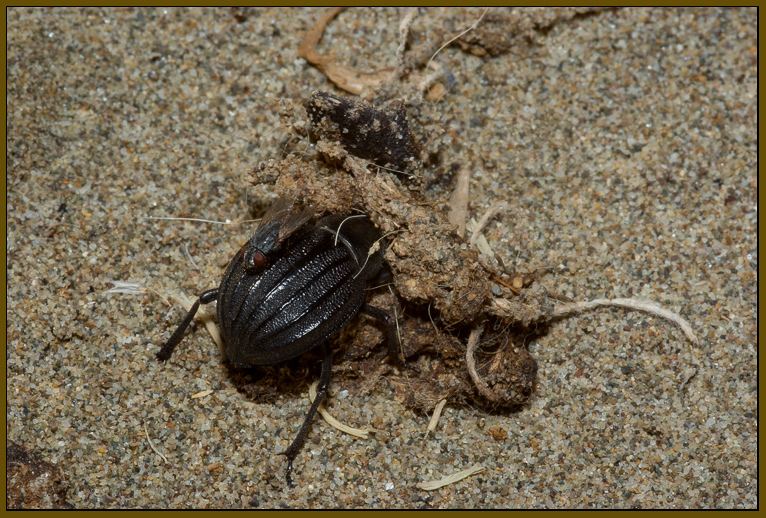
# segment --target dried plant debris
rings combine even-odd
[[[317,68],[339,88],[348,93],[380,101],[387,99],[400,98],[438,101],[444,98],[448,88],[443,84],[447,71],[443,64],[434,59],[446,46],[458,46],[463,50],[479,56],[498,56],[509,52],[526,53],[539,36],[559,22],[594,14],[605,8],[599,7],[485,8],[472,24],[468,24],[475,12],[466,8],[433,9],[427,12],[439,20],[435,30],[437,37],[415,42],[420,33],[414,26],[425,10],[412,8],[405,11],[399,22],[399,38],[396,56],[397,65],[384,67],[371,71],[360,70],[337,61],[333,53],[321,54],[318,49],[326,27],[347,7],[333,7],[326,10],[306,32],[298,51],[299,55]],[[332,42],[326,42],[327,47],[332,48]]]
[[[298,50],[299,55],[318,68],[334,83],[340,88],[352,94],[359,95],[367,88],[374,87],[387,80],[396,69],[387,67],[371,72],[360,71],[336,62],[332,55],[323,55],[318,52],[317,47],[324,33],[325,27],[338,15],[348,7],[334,7],[328,9],[307,32]]]
[[[420,376],[409,374],[407,382],[414,388],[404,396],[412,406],[428,413],[443,399],[480,401],[493,406],[513,407],[524,403],[531,393],[536,375],[536,363],[524,346],[522,332],[518,337],[510,332],[514,326],[528,326],[542,318],[553,307],[543,290],[529,290],[511,299],[493,293],[492,276],[503,275],[479,259],[479,252],[456,233],[456,227],[447,220],[447,205],[430,202],[424,184],[410,181],[422,177],[423,159],[403,113],[404,105],[396,105],[396,116],[363,103],[315,92],[305,104],[309,118],[295,109],[283,108],[283,116],[293,116],[289,125],[297,134],[313,135],[318,153],[312,156],[289,156],[281,160],[271,160],[252,170],[249,181],[255,184],[272,184],[277,195],[291,197],[300,203],[313,205],[317,213],[367,213],[387,237],[386,259],[392,269],[395,298],[385,290],[373,293],[371,302],[381,307],[396,308],[405,356],[419,362]],[[348,372],[361,373],[360,383],[380,376],[389,366],[381,362],[383,350],[372,351],[382,338],[353,338],[345,354],[339,354],[335,360],[357,362]],[[487,332],[475,352],[477,372],[486,379],[481,393],[466,368],[466,341],[471,330],[484,323],[494,332]],[[343,135],[370,132],[383,136],[375,146],[365,145],[362,139]],[[395,175],[380,164],[404,166],[411,176]],[[370,128],[374,120],[387,126],[383,129]],[[359,332],[348,337],[364,336]]]
[[[72,505],[66,500],[67,484],[57,466],[42,460],[22,446],[7,440],[6,459],[6,509],[73,509]]]
[[[485,467],[479,465],[475,465],[471,467],[452,474],[441,479],[427,482],[421,482],[415,485],[419,489],[427,491],[432,491],[448,485],[453,484],[473,475],[486,471]]]
[[[480,56],[488,55],[493,57],[511,52],[519,53],[525,51],[529,44],[536,41],[540,33],[549,29],[557,23],[569,20],[578,16],[585,16],[597,13],[606,7],[540,7],[538,8],[508,8],[510,10],[490,9],[480,24],[472,31],[455,40],[453,44],[472,54]]]
[[[410,9],[400,22],[400,38],[397,56],[399,63],[397,67],[384,67],[371,72],[364,71],[339,63],[333,55],[324,55],[319,53],[318,46],[328,24],[347,8],[343,7],[333,7],[326,10],[306,33],[302,42],[298,49],[298,54],[320,70],[339,88],[354,95],[374,96],[378,98],[391,98],[396,97],[390,91],[400,92],[406,90],[418,95],[425,92],[430,99],[439,98],[444,95],[444,86],[432,89],[432,81],[435,77],[425,81],[418,72],[406,85],[398,84],[399,80],[427,62],[437,47],[430,43],[411,50],[405,55],[405,49],[411,36],[410,27],[417,13],[416,9]]]

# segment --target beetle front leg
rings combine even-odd
[[[200,304],[207,304],[217,300],[219,289],[215,288],[202,293],[192,306],[184,319],[176,330],[167,342],[156,355],[156,358],[161,361],[165,361],[169,359],[175,348],[180,342],[186,329],[187,329],[197,312]]]
[[[326,394],[329,384],[331,376],[331,366],[332,350],[324,343],[323,348],[324,355],[320,379],[317,388],[317,394],[305,418],[301,428],[293,442],[284,453],[280,453],[286,456],[288,460],[288,464],[286,472],[286,479],[288,486],[293,487],[291,475],[293,467],[293,461],[305,440],[308,430],[317,411]]]

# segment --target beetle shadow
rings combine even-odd
[[[321,371],[322,356],[319,348],[307,352],[296,358],[275,364],[243,368],[237,367],[227,361],[225,365],[229,377],[239,392],[245,395],[254,402],[268,404],[273,404],[286,395],[299,397],[307,393],[309,387],[313,381],[318,379]]]
[[[505,323],[499,319],[490,319],[484,322],[484,331],[475,355],[478,374],[506,399],[499,401],[488,400],[477,390],[466,365],[466,346],[470,331],[465,327],[448,331],[434,326],[435,311],[408,305],[399,323],[399,329],[407,362],[418,368],[419,372],[398,368],[386,359],[387,353],[385,327],[377,320],[365,315],[357,316],[337,335],[327,343],[333,352],[332,384],[358,394],[378,392],[391,395],[418,414],[430,415],[438,402],[447,397],[450,405],[471,407],[491,415],[508,415],[525,410],[537,391],[537,362],[529,352],[529,346],[547,335],[551,328],[549,321],[534,323],[529,326]],[[227,373],[238,391],[254,402],[273,405],[286,396],[304,398],[310,385],[321,376],[322,348],[316,348],[294,359],[275,364],[242,369],[226,362]]]

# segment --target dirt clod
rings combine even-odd
[[[338,141],[348,153],[359,158],[369,160],[377,165],[402,172],[416,164],[423,149],[417,142],[410,130],[407,115],[403,101],[395,100],[382,109],[376,109],[367,102],[336,96],[322,92],[315,92],[304,105],[311,121],[312,127],[321,139],[328,141]]]
[[[467,33],[455,40],[454,45],[458,46],[463,50],[478,56],[488,55],[494,57],[511,52],[518,53],[524,53],[529,45],[537,40],[540,34],[548,30],[557,23],[569,20],[578,16],[586,16],[599,12],[604,7],[546,7],[534,9],[514,9],[506,11],[498,10],[489,11],[475,30]]]
[[[6,478],[7,482],[6,501],[6,509],[73,509],[72,505],[66,500],[68,485],[62,475],[60,468],[50,463],[41,460],[38,456],[12,441],[8,441],[6,453]]]
[[[513,334],[514,328],[527,326],[545,316],[545,290],[519,290],[521,297],[505,298],[492,292],[493,279],[503,274],[481,259],[476,248],[456,233],[456,226],[448,222],[446,202],[435,201],[423,179],[424,158],[439,153],[428,141],[423,146],[413,133],[403,101],[394,101],[380,109],[366,103],[317,92],[302,104],[285,101],[281,111],[285,127],[300,138],[313,137],[316,155],[291,155],[281,160],[272,160],[252,170],[248,179],[252,184],[272,184],[277,195],[291,197],[299,203],[312,205],[318,214],[329,213],[344,214],[367,213],[387,238],[385,257],[392,270],[395,298],[384,288],[373,292],[370,302],[379,307],[396,308],[404,355],[419,366],[420,375],[407,374],[407,384],[413,389],[404,397],[411,406],[428,413],[447,396],[452,401],[472,401],[492,407],[515,407],[524,403],[532,392],[538,366],[523,344],[523,333]],[[392,368],[383,361],[382,334],[368,322],[362,327],[371,328],[377,339],[356,328],[343,335],[351,343],[335,359],[350,366],[339,369],[349,379],[358,379],[362,386],[369,379],[379,379]],[[472,329],[487,324],[498,331],[487,332],[475,353],[476,373],[484,378],[480,391],[466,367],[466,338]],[[391,168],[407,171],[407,175],[390,172]]]
[[[506,430],[498,426],[493,426],[487,432],[494,440],[499,442],[507,439],[508,435]]]

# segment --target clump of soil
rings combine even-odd
[[[6,478],[7,482],[6,501],[6,509],[73,509],[72,505],[66,500],[67,484],[62,475],[60,468],[39,458],[31,452],[9,440],[6,451]]]
[[[434,201],[428,187],[435,182],[425,173],[426,163],[439,153],[438,139],[421,140],[412,132],[404,101],[394,101],[378,109],[364,102],[317,92],[301,105],[285,100],[282,104],[282,116],[287,130],[315,144],[316,154],[308,156],[290,155],[280,160],[271,160],[252,170],[247,179],[252,184],[269,184],[272,191],[315,208],[317,213],[368,214],[387,237],[385,257],[393,273],[392,289],[375,289],[369,299],[372,304],[396,313],[404,356],[416,365],[420,374],[406,373],[412,389],[406,396],[407,402],[416,409],[429,412],[440,400],[449,397],[451,402],[468,401],[494,407],[512,408],[524,403],[532,393],[538,364],[527,350],[522,337],[530,333],[521,330],[542,318],[549,309],[544,290],[523,290],[517,297],[492,282],[502,276],[464,239],[459,236],[447,218],[447,202]],[[335,357],[335,372],[349,380],[356,379],[362,389],[372,387],[391,367],[382,361],[385,349],[374,345],[383,341],[382,333],[371,320],[357,319],[358,323],[344,330],[340,339],[349,345]],[[485,331],[472,350],[467,347],[470,332]]]
[[[325,140],[339,142],[343,148],[359,158],[369,160],[382,167],[402,171],[417,165],[422,148],[411,133],[404,102],[400,100],[392,102],[383,110],[377,110],[369,104],[317,91],[304,105],[314,131],[321,134]]]
[[[545,7],[543,8],[532,8],[500,10],[496,9],[487,12],[480,23],[474,30],[463,34],[452,43],[454,45],[477,56],[498,56],[511,52],[523,55],[531,45],[539,39],[539,35],[551,29],[554,25],[579,17],[590,16],[597,13],[606,8],[602,7]]]

